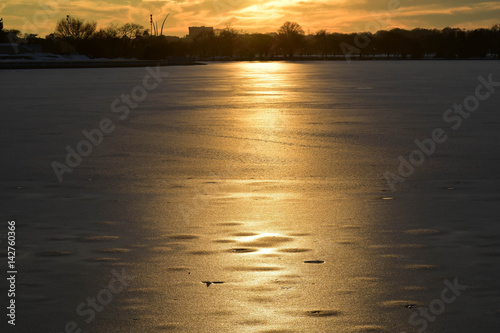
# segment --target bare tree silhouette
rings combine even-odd
[[[74,17],[68,15],[65,19],[58,20],[55,31],[55,36],[61,38],[82,39],[86,39],[90,38],[96,32],[97,22],[86,22],[82,19]]]
[[[293,58],[295,50],[300,47],[303,39],[304,33],[303,29],[297,22],[293,22],[287,21],[279,28],[278,33],[278,38],[281,46],[286,54],[291,58]]]

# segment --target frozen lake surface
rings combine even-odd
[[[364,62],[325,62],[211,63],[206,66],[115,69],[23,70],[0,71],[2,157],[1,178],[2,245],[6,239],[7,220],[16,219],[18,270],[16,300],[16,332],[64,332],[68,327],[86,332],[160,332],[174,330],[189,332],[419,332],[496,332],[500,323],[500,214],[499,136],[500,70],[497,61],[368,61]],[[1,294],[7,294],[4,280]]]

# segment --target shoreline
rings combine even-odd
[[[206,64],[194,61],[192,62],[180,62],[164,61],[148,60],[144,61],[138,60],[117,60],[104,61],[100,60],[96,61],[89,60],[85,61],[26,61],[0,62],[0,70],[19,69],[59,69],[82,68],[126,68],[139,67],[162,66],[176,66],[199,65],[204,65]]]
[[[325,59],[317,58],[275,58],[253,59],[210,59],[204,58],[191,61],[173,61],[165,60],[161,61],[155,60],[105,60],[53,61],[41,61],[37,60],[29,61],[0,61],[0,70],[19,69],[65,69],[88,68],[127,68],[157,66],[179,66],[202,65],[207,65],[207,63],[252,62],[321,62],[354,61],[358,62],[371,61],[495,61],[500,59],[496,58],[459,58],[455,59],[435,58],[411,59],[391,58],[391,59],[374,57],[376,58],[329,58]]]
[[[321,61],[326,62],[349,61],[491,61],[500,60],[500,58],[489,57],[485,58],[456,58],[452,59],[442,58],[420,58],[416,59],[410,58],[398,58],[376,57],[355,57],[317,58],[296,57],[292,58],[265,58],[243,59],[221,59],[203,58],[197,59],[197,61],[210,62],[278,62],[282,61],[289,62],[312,62]]]

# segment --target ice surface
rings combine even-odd
[[[370,61],[365,62],[263,63],[217,63],[206,66],[161,68],[170,75],[125,114],[122,96],[139,92],[149,71],[140,68],[118,69],[21,70],[0,71],[2,179],[1,206],[3,220],[16,219],[19,226],[19,332],[63,331],[66,323],[73,320],[86,332],[154,332],[175,329],[186,332],[367,332],[416,332],[422,323],[411,326],[410,315],[439,299],[448,279],[469,287],[428,324],[428,332],[496,332],[499,322],[499,214],[499,94],[492,94],[454,131],[442,118],[446,111],[475,93],[479,75],[500,82],[500,71],[495,61]],[[383,175],[387,172],[398,173],[400,155],[406,158],[417,147],[414,141],[430,138],[435,128],[442,128],[449,138],[392,192]],[[117,127],[59,183],[51,164],[55,161],[65,164],[67,146],[73,149],[106,117]],[[136,277],[88,324],[76,311],[78,305],[107,287],[114,269],[123,270]]]

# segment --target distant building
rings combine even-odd
[[[209,27],[202,26],[198,27],[189,27],[189,33],[188,38],[192,39],[198,36],[203,35],[209,35],[214,33],[214,31],[213,27]]]

